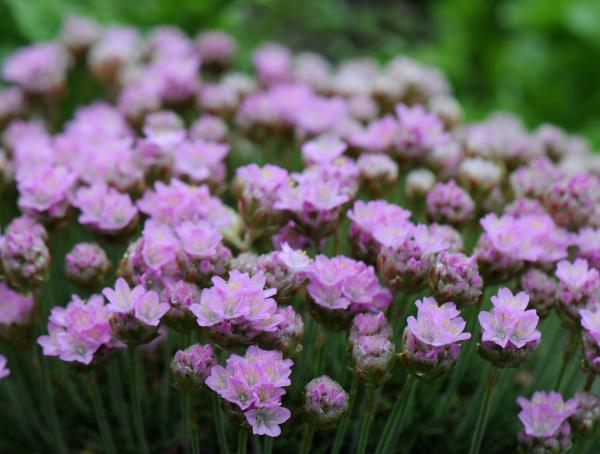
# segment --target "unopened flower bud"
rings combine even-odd
[[[483,281],[478,271],[477,260],[475,256],[468,257],[463,254],[443,251],[438,254],[436,260],[430,269],[429,278],[429,282],[432,289],[437,298],[441,301],[454,301],[459,308],[476,304],[480,301],[482,294]]]
[[[50,253],[43,239],[31,231],[25,230],[18,231],[15,229],[7,232],[0,240],[0,259],[4,275],[11,285],[18,288],[27,289],[33,289],[39,287],[46,279],[50,270]]]
[[[348,410],[348,395],[340,385],[324,374],[323,376],[311,380],[305,387],[304,392],[304,409],[307,415],[308,419],[320,429],[329,429],[335,426]]]
[[[211,345],[194,344],[184,349],[176,352],[171,362],[170,367],[171,374],[176,388],[181,391],[193,393],[198,393],[205,389],[205,380],[210,374],[210,370],[217,362]]]
[[[77,243],[65,257],[65,273],[68,279],[81,286],[87,288],[94,290],[102,286],[107,279],[112,269],[112,265],[103,249],[98,245],[94,243]]]

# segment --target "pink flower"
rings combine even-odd
[[[561,261],[557,264],[556,275],[562,283],[563,283],[568,287],[576,289],[582,288],[589,283],[595,283],[597,284],[600,279],[600,275],[597,270],[588,266],[588,262],[583,259],[577,259],[572,263],[566,260]]]
[[[594,311],[586,309],[580,309],[581,319],[581,324],[584,329],[591,335],[600,348],[600,310],[597,309]]]
[[[223,160],[229,152],[229,145],[199,140],[193,141],[185,141],[180,144],[175,151],[174,169],[176,174],[184,176],[197,183],[208,181],[220,182],[224,176]]]
[[[188,254],[193,257],[205,258],[209,258],[217,253],[217,250],[223,239],[223,237],[217,229],[207,224],[185,221],[174,229],[181,243],[182,249]]]
[[[337,137],[332,135],[323,135],[304,143],[302,147],[302,153],[303,157],[308,164],[318,164],[330,162],[343,155],[347,147],[348,146]]]
[[[279,425],[287,420],[290,416],[290,412],[281,406],[281,398],[286,392],[282,389],[291,384],[290,378],[293,361],[284,358],[280,351],[274,350],[263,350],[253,345],[248,348],[244,356],[234,354],[230,355],[225,368],[218,365],[214,366],[206,380],[206,385],[226,400],[236,405],[240,412],[244,412],[246,418],[253,428],[253,433],[259,435],[277,436],[281,433]]]
[[[398,118],[398,124],[394,141],[400,155],[409,158],[422,157],[435,147],[443,144],[448,141],[448,136],[444,131],[443,123],[435,114],[426,112],[422,105],[417,105],[413,107],[409,107],[403,104],[396,105],[396,114]]]
[[[137,217],[138,212],[131,200],[130,196],[110,187],[103,183],[97,183],[92,186],[80,188],[76,193],[73,199],[72,204],[81,210],[81,214],[78,219],[80,223],[89,227],[94,230],[107,234],[112,234],[124,231],[134,223]]]
[[[415,304],[417,307],[417,317],[410,316],[407,320],[408,327],[414,336],[424,343],[435,347],[439,347],[455,343],[459,341],[469,339],[472,334],[463,332],[466,322],[459,316],[459,312],[453,303],[446,303],[439,306],[433,297],[426,297],[422,300],[417,300]]]
[[[520,349],[529,344],[537,343],[541,337],[541,333],[535,329],[539,320],[535,309],[525,310],[529,301],[529,296],[523,291],[514,296],[508,288],[501,288],[496,296],[492,296],[493,309],[489,312],[481,311],[478,317],[483,330],[481,339],[485,342],[492,342],[502,348],[515,348]]]
[[[109,347],[113,344],[109,319],[110,312],[104,304],[103,298],[99,295],[92,295],[86,302],[74,294],[70,303],[65,307],[56,307],[52,308],[48,324],[48,335],[40,336],[37,341],[47,356],[57,356],[64,361],[76,361],[87,365],[91,363],[96,352],[102,347]]]
[[[6,80],[18,84],[26,91],[38,94],[59,91],[64,84],[69,63],[69,58],[65,50],[58,42],[46,42],[18,49],[6,58],[2,70],[2,77]]]
[[[162,317],[167,313],[170,308],[169,304],[159,302],[159,298],[157,293],[153,291],[149,291],[135,301],[134,312],[136,318],[149,326],[158,326]]]
[[[29,293],[23,295],[15,291],[6,285],[4,282],[0,282],[0,325],[24,324],[29,320],[34,304],[33,294]]]
[[[241,273],[236,270],[231,270],[228,282],[217,276],[212,278],[213,287],[202,290],[200,302],[190,306],[190,310],[197,318],[198,325],[209,328],[214,335],[223,337],[223,339],[239,337],[240,342],[247,342],[263,331],[274,331],[282,318],[277,312],[277,303],[272,297],[276,294],[276,289],[265,289],[265,278],[261,273],[257,273],[251,277],[246,273]]]
[[[281,433],[281,429],[279,425],[290,419],[291,413],[286,407],[275,406],[275,407],[256,408],[249,410],[244,413],[247,421],[252,427],[254,435],[266,435],[272,437],[278,437]]]
[[[115,285],[115,289],[105,288],[102,292],[103,294],[109,302],[106,307],[110,312],[125,313],[134,309],[134,306],[137,300],[144,294],[145,290],[142,286],[137,286],[132,290],[123,278],[118,278]]]
[[[174,264],[177,251],[179,247],[179,242],[171,228],[167,225],[161,224],[148,220],[145,225],[142,234],[143,241],[142,254],[144,260],[147,266],[153,269],[159,269],[167,265]]]
[[[530,401],[523,397],[517,398],[517,403],[521,406],[522,410],[519,414],[519,418],[524,425],[525,433],[531,436],[543,438],[554,436],[557,432],[562,424],[576,411],[577,404],[575,400],[571,399],[565,402],[559,392],[552,391],[550,392],[535,392]]]

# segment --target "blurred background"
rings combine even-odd
[[[335,62],[348,57],[367,56],[383,61],[402,53],[440,67],[451,81],[456,95],[464,107],[468,120],[480,119],[492,110],[500,109],[515,112],[531,127],[545,121],[558,124],[569,131],[585,134],[597,148],[600,144],[600,0],[509,0],[482,1],[464,0],[304,0],[297,2],[285,0],[89,0],[0,0],[0,59],[18,45],[56,37],[63,17],[70,13],[89,15],[104,23],[114,22],[133,25],[146,29],[159,24],[175,24],[193,36],[202,28],[220,28],[232,33],[238,40],[241,50],[241,64],[249,65],[250,51],[260,42],[276,40],[296,50],[315,50]]]

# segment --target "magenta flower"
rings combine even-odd
[[[138,213],[128,194],[124,194],[102,183],[97,183],[92,186],[80,188],[76,193],[73,199],[72,204],[81,210],[81,214],[78,220],[82,224],[99,233],[111,235],[126,232],[134,226]]]
[[[223,237],[218,230],[206,223],[194,223],[186,221],[176,227],[175,231],[180,242],[180,247],[177,253],[177,260],[179,268],[186,279],[204,286],[210,284],[210,278],[217,275],[221,276],[225,274],[232,256],[230,251],[222,243]]]
[[[6,378],[6,377],[10,375],[11,371],[10,370],[7,366],[7,360],[5,356],[4,355],[0,355],[0,379]]]
[[[26,91],[35,94],[50,94],[60,92],[63,87],[66,78],[66,74],[70,61],[68,55],[60,44],[53,42],[47,42],[21,48],[6,57],[2,70],[2,79],[18,84]]]
[[[198,35],[195,41],[196,52],[201,59],[203,64],[216,66],[220,67],[229,65],[235,56],[237,46],[233,37],[229,34],[219,30],[205,30]]]
[[[556,269],[556,275],[559,279],[559,284],[558,293],[559,295],[557,307],[559,314],[568,327],[578,330],[580,316],[579,309],[584,309],[597,302],[597,293],[600,286],[600,273],[594,268],[590,268],[585,259],[577,259],[573,262],[568,262],[566,259],[558,263]]]
[[[266,85],[273,85],[291,80],[291,54],[289,50],[278,44],[272,43],[266,43],[254,51],[253,56],[253,61],[258,78]]]
[[[458,359],[460,352],[460,342],[470,338],[472,334],[463,332],[466,324],[453,303],[446,303],[439,306],[434,298],[428,297],[416,301],[417,311],[417,317],[412,316],[407,319],[407,325],[403,334],[403,341],[404,347],[400,357],[405,366],[418,378],[428,377],[435,378],[443,375],[450,371]]]
[[[103,298],[99,295],[92,295],[86,302],[73,294],[71,302],[65,307],[56,307],[52,308],[48,324],[48,335],[40,336],[36,342],[43,348],[44,356],[56,356],[65,361],[70,362],[74,361],[87,365],[91,364],[100,349],[109,348],[113,345],[109,318],[110,312],[104,304]]]
[[[9,327],[12,325],[21,325],[29,322],[32,310],[34,306],[34,299],[32,293],[22,294],[12,289],[3,282],[0,282],[0,325],[4,327]]]
[[[39,166],[19,172],[17,176],[17,184],[20,196],[18,202],[20,208],[26,213],[42,221],[60,220],[66,216],[69,204],[68,198],[77,179],[76,175],[63,166]]]
[[[229,152],[229,145],[213,142],[208,142],[200,140],[193,141],[185,141],[178,145],[175,151],[174,168],[176,175],[184,177],[195,183],[211,182],[216,185],[220,183],[225,175],[225,170],[223,161]]]
[[[468,221],[474,216],[475,204],[469,193],[457,185],[453,179],[447,183],[437,183],[427,195],[426,200],[428,217],[436,222],[454,224],[462,224]]]
[[[565,402],[560,393],[554,391],[548,392],[538,391],[533,394],[531,400],[521,397],[517,398],[517,402],[521,407],[519,418],[523,424],[525,433],[530,436],[538,438],[546,438],[555,436],[559,430],[560,426],[576,411],[576,402],[573,398]]]
[[[105,307],[111,312],[110,323],[113,334],[119,339],[128,344],[139,344],[146,343],[155,338],[158,333],[158,326],[162,317],[170,310],[170,305],[159,300],[158,294],[154,291],[148,291],[143,286],[139,285],[131,289],[123,277],[116,280],[115,289],[105,288],[102,293],[110,303]]]
[[[188,185],[177,179],[172,179],[168,185],[160,181],[156,183],[153,191],[147,191],[137,203],[139,210],[151,217],[154,221],[172,226],[176,226],[184,221],[192,221],[196,222],[204,220],[219,228],[228,227],[232,222],[231,213],[219,199],[211,196],[207,187],[203,185],[196,187]]]
[[[46,279],[49,273],[51,260],[49,251],[45,241],[47,237],[42,230],[34,228],[28,229],[22,229],[23,225],[12,224],[6,231],[4,236],[0,238],[0,261],[5,278],[14,287],[25,289],[35,288],[41,285]]]
[[[587,227],[580,230],[574,240],[574,242],[578,249],[575,255],[580,258],[586,259],[591,266],[597,269],[600,268],[600,229],[595,229]]]
[[[104,284],[108,276],[112,269],[112,265],[105,252],[100,246],[94,243],[81,242],[74,245],[74,247],[69,251],[65,257],[65,274],[68,279],[84,287],[94,289]]]
[[[276,289],[265,289],[265,278],[260,272],[251,277],[247,274],[232,269],[228,282],[219,277],[212,277],[213,286],[203,290],[199,303],[190,305],[190,309],[197,318],[198,325],[207,328],[216,340],[222,343],[248,343],[262,331],[274,331],[282,318],[277,312],[277,303],[272,297],[276,294]]]
[[[524,291],[514,295],[508,288],[501,288],[496,296],[491,297],[493,308],[491,312],[481,311],[478,316],[482,330],[481,343],[479,349],[481,355],[498,367],[516,367],[526,360],[538,346],[542,334],[536,329],[539,318],[535,309],[525,310],[529,301],[529,297]]]
[[[336,180],[325,181],[319,178],[304,179],[294,186],[283,187],[279,194],[279,200],[275,202],[274,208],[282,211],[293,219],[301,231],[311,238],[315,243],[332,234],[337,227],[342,207],[349,199],[348,195],[344,194],[340,182]]]
[[[388,244],[390,240],[395,242],[396,234],[408,229],[411,224],[407,221],[411,215],[410,211],[383,200],[376,200],[367,202],[357,200],[347,214],[351,221],[348,233],[351,250],[354,258],[373,264],[380,249],[380,243]],[[375,238],[376,231],[383,236],[381,242]]]
[[[235,354],[230,355],[225,368],[219,365],[213,366],[205,384],[227,401],[233,404],[233,408],[239,413],[243,413],[246,421],[252,428],[255,435],[266,435],[274,437],[281,433],[279,426],[291,416],[290,411],[281,406],[281,398],[285,393],[284,387],[291,385],[290,377],[293,361],[283,358],[282,353],[276,350],[263,350],[255,346],[250,346],[243,357]]]
[[[482,295],[483,281],[479,273],[477,264],[477,260],[475,256],[468,257],[463,254],[445,251],[441,251],[438,255],[436,260],[430,270],[429,277],[429,282],[433,291],[440,300],[449,300],[453,301],[460,307],[477,304],[480,300]]]
[[[340,329],[348,325],[353,315],[362,312],[375,312],[383,310],[390,304],[392,297],[391,293],[380,284],[373,267],[343,256],[331,258],[319,254],[308,268],[306,273],[309,279],[307,290],[311,303],[309,307],[314,316],[321,322],[332,328]]]
[[[228,126],[222,119],[216,116],[208,114],[204,114],[190,125],[189,135],[192,140],[196,140],[221,143],[226,141],[228,136]]]
[[[398,131],[398,124],[394,118],[389,114],[379,119],[373,121],[363,130],[357,131],[351,135],[350,140],[351,144],[358,148],[362,148],[368,151],[378,153],[384,152],[388,150],[393,146],[394,140]]]
[[[541,318],[548,316],[551,311],[559,302],[558,284],[548,274],[541,270],[536,268],[532,268],[522,275],[520,282],[522,289],[530,296],[529,303],[537,312]]]
[[[307,164],[325,164],[333,161],[343,155],[347,148],[347,145],[337,137],[332,135],[323,135],[304,143],[302,146],[302,155]]]
[[[597,194],[600,189],[600,179],[585,170],[561,181],[554,182],[544,195],[543,200],[545,206],[555,222],[559,225],[572,230],[576,230],[587,225],[593,217],[595,213],[598,200]]]
[[[170,370],[177,388],[183,391],[196,392],[204,388],[206,378],[210,375],[211,368],[217,364],[216,358],[211,344],[193,344],[185,349],[176,351],[170,365]]]
[[[327,376],[323,375],[310,381],[304,388],[304,408],[307,413],[308,417],[322,429],[327,429],[335,426],[340,419],[345,415],[348,410],[348,402],[349,396],[339,384]]]
[[[398,118],[398,124],[394,140],[398,155],[403,158],[421,158],[435,147],[448,141],[448,136],[444,131],[443,123],[435,114],[429,113],[420,105],[409,107],[403,104],[396,105],[396,114]]]
[[[304,251],[292,249],[287,243],[283,243],[281,251],[276,251],[260,256],[256,264],[256,271],[261,272],[265,277],[267,286],[273,288],[277,288],[277,299],[280,304],[287,302],[300,288],[304,283],[306,279],[306,272],[311,262],[311,260]]]
[[[157,270],[175,264],[177,252],[179,248],[179,242],[175,234],[169,226],[162,224],[158,224],[149,219],[145,225],[142,234],[143,243],[141,252],[145,263],[149,268]]]
[[[427,297],[422,300],[417,300],[415,304],[417,307],[417,317],[411,316],[407,319],[408,328],[415,337],[425,344],[435,347],[440,347],[471,338],[471,333],[463,333],[466,324],[453,303],[446,303],[439,306],[433,297]]]
[[[272,437],[278,437],[281,433],[281,429],[279,426],[290,418],[291,412],[285,407],[276,406],[274,407],[253,408],[245,412],[246,420],[251,426],[254,435],[266,435]]]

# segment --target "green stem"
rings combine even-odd
[[[138,351],[136,347],[129,347],[128,350],[129,356],[131,393],[132,403],[132,418],[134,426],[134,429],[139,446],[140,453],[148,454],[148,447],[144,427],[141,402],[140,375],[140,366],[139,362]]]
[[[108,377],[111,399],[111,406],[114,413],[117,417],[128,447],[133,450],[134,444],[127,408],[123,394],[123,386],[118,361],[113,361],[108,367]]]
[[[367,387],[367,394],[366,398],[367,400],[365,412],[362,420],[357,450],[357,454],[364,454],[368,443],[370,431],[371,428],[375,410],[375,389],[372,387]]]
[[[482,401],[477,421],[471,442],[469,454],[478,454],[480,450],[490,412],[492,398],[498,373],[498,369],[494,366],[490,373],[485,394]]]
[[[228,454],[228,449],[222,412],[219,406],[217,393],[211,393],[212,403],[213,420],[214,420],[216,429],[219,448],[220,454]]]
[[[93,371],[90,375],[89,384],[90,392],[94,411],[100,431],[100,432],[104,453],[115,453],[116,451],[110,427],[101,395],[99,387],[98,388],[97,377]]]
[[[237,453],[240,454],[246,454],[248,432],[245,428],[241,427],[239,431],[238,438],[238,444]]]
[[[337,430],[331,454],[339,454],[344,442],[348,428],[349,423],[351,418],[352,411],[358,390],[359,386],[359,380],[356,374],[353,378],[350,390],[348,404],[348,411],[346,415],[342,420]]]
[[[403,411],[409,399],[408,398],[415,383],[415,378],[410,374],[408,374],[405,381],[401,392],[395,404],[384,428],[375,451],[376,454],[381,454],[390,452],[390,446],[392,439],[396,434],[402,422]]]
[[[273,445],[273,437],[267,436],[264,441],[263,448],[263,454],[270,454],[272,453]]]
[[[449,407],[456,393],[466,371],[468,363],[477,342],[479,326],[476,322],[479,306],[477,305],[468,308],[471,312],[468,318],[466,331],[472,333],[472,337],[466,343],[464,350],[459,359],[455,369],[450,376],[449,384],[445,392],[445,397],[437,408],[434,416],[434,420],[438,420],[447,415]]]
[[[54,395],[49,373],[49,365],[46,357],[42,355],[41,360],[42,381],[44,387],[42,400],[43,400],[50,429],[53,433],[56,451],[62,454],[66,454],[67,451],[55,404]]]
[[[565,347],[563,354],[562,362],[560,370],[556,382],[555,389],[560,390],[561,385],[567,368],[568,363],[570,362],[571,356],[576,345],[576,338],[577,336],[575,332],[572,332],[570,337]]]
[[[308,454],[310,451],[312,446],[315,429],[314,423],[307,423],[304,434],[301,450],[301,454]]]

